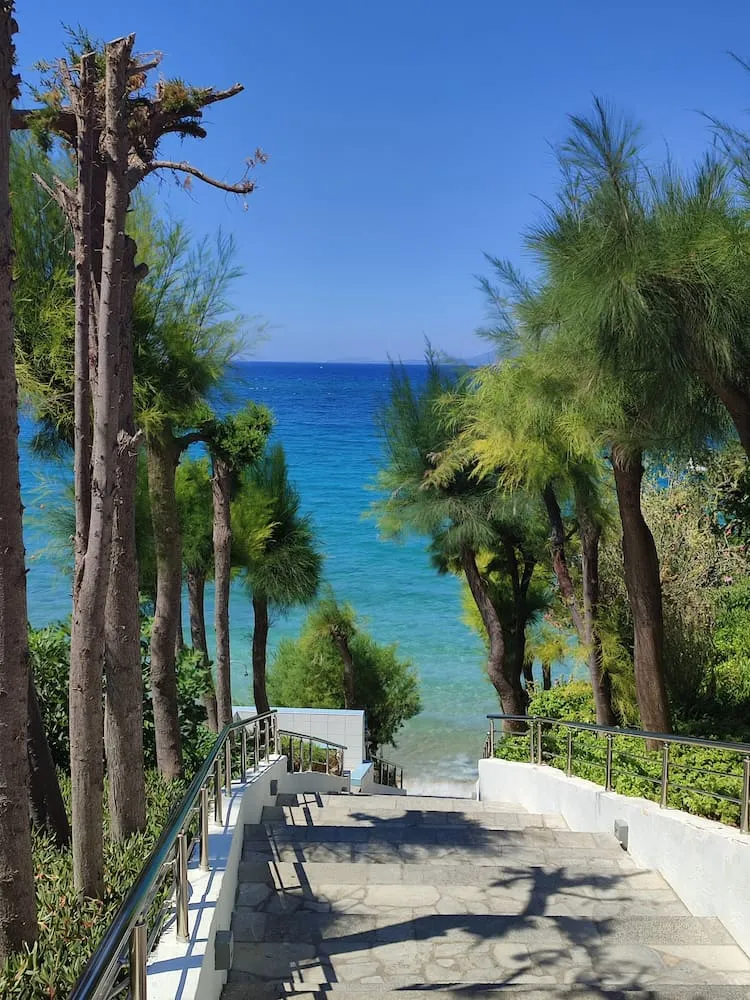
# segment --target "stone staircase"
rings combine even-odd
[[[638,869],[612,836],[571,832],[560,817],[522,813],[515,807],[450,798],[308,794],[278,797],[276,807],[265,808],[260,825],[246,827],[233,927],[235,955],[222,1000],[339,1000],[387,997],[391,1000],[477,1000],[503,993],[532,1000],[652,997],[667,1000],[750,999],[750,961],[717,919],[693,917],[659,874]]]

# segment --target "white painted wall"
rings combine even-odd
[[[750,952],[750,836],[718,823],[671,809],[661,809],[655,802],[604,791],[600,786],[579,778],[569,778],[560,770],[550,767],[494,759],[479,761],[478,797],[482,800],[516,803],[533,812],[561,814],[572,830],[613,833],[615,819],[624,821],[629,827],[628,851],[638,865],[660,872],[695,916],[717,916],[745,951]]]
[[[346,710],[295,708],[282,708],[276,709],[279,728],[306,735],[329,740],[347,747],[344,753],[344,770],[353,770],[361,764],[365,758],[365,713],[361,710]],[[242,717],[256,715],[254,706],[234,706],[233,713]]]
[[[295,772],[293,773],[285,773],[279,782],[279,792],[291,794],[302,793],[317,793],[322,794],[347,793],[352,790],[349,775],[340,776],[328,775],[322,772]]]
[[[190,866],[189,926],[190,938],[187,942],[177,941],[174,920],[167,926],[149,959],[147,969],[147,991],[149,1000],[218,1000],[227,977],[226,971],[216,970],[214,964],[214,941],[217,930],[229,930],[235,900],[243,841],[244,824],[259,824],[263,807],[275,803],[270,788],[272,779],[281,783],[286,775],[286,757],[278,757],[249,777],[247,784],[234,781],[231,800],[224,796],[224,822],[220,825],[211,822],[209,832],[209,872],[200,872],[197,856]]]

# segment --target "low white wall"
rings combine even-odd
[[[345,747],[344,756],[344,770],[353,770],[361,764],[365,756],[365,713],[361,710],[341,710],[280,707],[276,709],[279,728],[305,735],[329,740]],[[242,717],[256,715],[255,709],[251,706],[235,706],[232,711]]]
[[[478,796],[480,800],[516,803],[533,812],[561,814],[572,830],[613,833],[615,819],[628,824],[628,852],[639,865],[659,871],[695,916],[718,916],[743,949],[750,953],[750,836],[718,823],[671,809],[661,809],[655,802],[604,791],[600,786],[579,778],[569,778],[560,770],[550,767],[493,759],[479,761]]]
[[[279,792],[288,794],[309,793],[329,794],[347,792],[351,791],[349,772],[340,777],[319,772],[299,772],[289,773],[285,772],[279,781]]]
[[[210,823],[209,833],[209,872],[200,872],[197,856],[190,865],[189,925],[190,937],[187,942],[177,941],[174,919],[166,928],[148,961],[147,974],[147,989],[149,1000],[218,1000],[227,977],[227,971],[214,969],[216,930],[229,930],[234,907],[243,841],[244,824],[259,824],[263,807],[274,803],[275,799],[271,794],[271,781],[276,779],[280,789],[286,774],[286,757],[278,757],[250,776],[247,783],[234,782],[231,800],[224,795],[223,824]]]

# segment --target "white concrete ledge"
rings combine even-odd
[[[218,1000],[227,977],[227,971],[214,968],[216,931],[229,929],[234,908],[245,825],[259,823],[263,807],[274,803],[275,799],[271,794],[271,781],[275,779],[281,784],[286,774],[286,757],[277,757],[250,776],[247,783],[233,782],[231,800],[224,795],[224,821],[221,825],[211,822],[209,832],[209,872],[200,872],[197,856],[189,866],[189,939],[186,943],[177,939],[174,919],[170,920],[149,959],[147,967],[147,988],[149,1000]]]
[[[556,813],[562,815],[573,831],[613,833],[615,819],[628,824],[628,852],[639,865],[660,872],[694,915],[718,917],[744,950],[750,954],[750,836],[719,823],[672,809],[662,809],[653,801],[604,791],[600,786],[580,778],[570,778],[556,768],[492,759],[479,761],[478,796],[480,800],[516,803],[534,813]]]

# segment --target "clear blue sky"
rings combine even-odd
[[[495,0],[379,0],[200,0],[132,0],[128,2],[17,0],[19,69],[28,78],[35,59],[60,54],[64,22],[84,24],[95,37],[110,38],[136,31],[138,49],[164,52],[163,73],[206,86],[244,82],[245,93],[211,110],[209,139],[184,142],[183,156],[227,180],[241,172],[244,158],[260,145],[270,156],[246,211],[230,197],[196,184],[189,196],[166,180],[159,193],[200,234],[222,227],[236,234],[246,275],[236,289],[237,304],[245,312],[262,315],[273,331],[257,355],[273,361],[421,355],[424,335],[452,354],[467,356],[487,349],[473,334],[484,314],[474,275],[483,271],[483,250],[524,264],[520,234],[539,211],[538,199],[552,196],[558,175],[548,143],[564,136],[566,113],[586,111],[595,92],[643,120],[654,157],[668,145],[677,164],[690,164],[706,146],[709,137],[697,109],[740,120],[750,103],[750,77],[726,56],[727,49],[750,57],[750,5],[741,1],[641,0],[609,4],[596,0],[537,0],[513,4]]]

